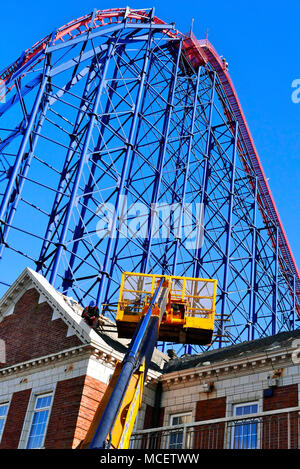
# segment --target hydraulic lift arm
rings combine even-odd
[[[140,320],[127,352],[124,357],[123,362],[118,364],[113,375],[85,439],[80,446],[81,448],[100,449],[107,448],[120,449],[124,449],[128,448],[130,438],[138,410],[140,406],[141,402],[144,383],[153,352],[158,338],[160,324],[166,307],[168,291],[168,283],[162,277],[152,298],[146,313]]]

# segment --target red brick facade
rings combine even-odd
[[[14,393],[11,400],[3,434],[0,446],[0,449],[17,449],[19,442],[27,409],[28,404],[30,398],[31,390],[26,390]]]
[[[65,350],[83,344],[75,335],[66,338],[68,327],[60,317],[52,321],[53,310],[46,301],[38,305],[39,293],[32,287],[24,293],[15,306],[13,314],[4,318],[0,324],[0,338],[6,342],[6,363],[0,366],[2,368],[29,360]],[[45,449],[60,449],[75,448],[85,436],[98,405],[106,389],[106,385],[100,381],[85,375],[73,378],[57,381],[44,444]],[[31,394],[34,390],[28,389],[13,394],[3,432],[0,448],[13,449],[18,448]]]
[[[225,427],[224,423],[217,423],[219,424],[205,425],[194,429],[194,448],[201,449],[211,449],[209,448],[222,449],[224,446],[224,433]],[[226,416],[226,397],[219,398],[214,398],[206,400],[197,401],[195,421],[202,421],[222,418]]]
[[[163,407],[159,409],[158,418],[157,424],[154,420],[154,411],[155,413],[154,407],[147,404],[145,412],[144,423],[143,428],[148,429],[156,427],[162,427],[163,425],[165,409]],[[161,446],[161,434],[156,434],[149,437],[145,436],[141,438],[140,443],[142,449],[150,448],[154,448],[159,449]]]
[[[206,400],[197,401],[195,421],[201,421],[213,419],[222,418],[226,416],[226,397],[219,398],[214,398]]]
[[[145,413],[144,422],[143,428],[146,429],[153,428],[153,418],[154,408],[151,406],[147,404]],[[159,414],[159,421],[155,426],[159,427],[163,426],[164,416],[165,409],[163,408],[161,408]]]
[[[76,448],[84,438],[91,423],[98,405],[106,389],[106,385],[95,379],[85,375],[79,377],[58,382],[56,387],[44,445],[45,449],[65,449]],[[13,394],[8,413],[1,443],[0,449],[14,449],[18,448],[20,438],[32,389],[18,392]]]
[[[107,386],[103,383],[95,379],[88,376],[85,376],[84,386],[83,387],[77,421],[74,435],[73,446],[75,448],[77,447],[81,440],[83,440],[85,436],[93,419],[94,415],[105,392]]]
[[[264,449],[278,449],[298,448],[298,412],[294,413],[290,413],[288,417],[286,413],[276,416],[270,416],[264,417],[262,422],[263,426],[262,447]],[[294,385],[281,386],[274,388],[271,397],[265,397],[263,401],[263,411],[268,411],[288,408],[298,406],[298,384],[292,384]],[[280,439],[278,442],[278,435],[280,435]]]
[[[81,397],[83,389],[85,377],[81,375],[80,377],[58,382],[57,384],[51,413],[44,446],[48,449],[52,448],[63,449],[71,448],[74,438],[78,415],[80,407]]]
[[[45,448],[49,449],[53,448],[60,449],[76,448],[85,437],[98,405],[101,400],[106,388],[105,384],[86,375],[58,382],[57,385],[45,441]]]
[[[263,401],[263,411],[268,411],[285,408],[298,406],[298,384],[294,384],[292,385],[275,387],[273,390],[273,395],[269,397],[265,397]]]
[[[0,339],[5,340],[6,350],[6,363],[1,365],[2,368],[11,365],[47,355],[53,353],[76,346],[80,345],[81,341],[74,335],[66,338],[68,327],[61,318],[52,321],[52,308],[45,302],[38,305],[39,293],[33,288],[24,293],[15,306],[13,314],[4,318],[0,325]]]

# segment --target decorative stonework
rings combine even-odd
[[[278,368],[280,364],[285,364],[285,366],[292,366],[292,350],[284,353],[279,350],[273,352],[274,356],[262,356],[252,357],[246,360],[244,359],[236,360],[229,364],[220,362],[203,366],[202,366],[200,371],[199,366],[189,369],[168,373],[161,375],[159,379],[164,384],[166,388],[184,386],[188,381],[191,385],[194,383],[205,382],[213,377],[219,379],[226,379],[237,376],[243,376],[270,369]]]
[[[72,356],[78,355],[87,350],[85,346],[80,346],[67,350],[36,359],[30,360],[7,367],[0,370],[0,379],[4,376],[10,375],[13,373],[28,371],[38,367],[44,366],[56,362],[63,360],[68,359]]]

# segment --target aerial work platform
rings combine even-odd
[[[173,276],[124,272],[122,276],[116,321],[119,338],[132,338],[122,362],[118,364],[85,438],[80,444],[80,448],[104,448],[125,449],[129,447],[130,439],[137,413],[142,401],[143,387],[152,356],[157,340],[204,345],[210,344],[212,338],[214,323],[216,292],[217,280]]]
[[[168,293],[159,330],[158,340],[161,341],[203,345],[210,344],[214,327],[215,305],[217,281],[209,279],[169,276],[123,272],[116,319],[118,334],[119,338],[131,338],[141,318],[145,315],[159,282],[163,278],[168,289]],[[162,309],[156,305],[158,315]]]

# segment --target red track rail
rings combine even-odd
[[[54,35],[50,34],[25,51],[23,55],[8,67],[0,72],[0,80],[5,83],[9,80],[16,70],[23,66],[42,51],[45,50],[50,43],[66,42],[92,30],[96,30],[100,27],[124,22],[125,18],[128,23],[145,23],[149,22],[149,14],[151,13],[151,9],[147,10],[136,10],[123,8],[119,9],[100,10],[95,13],[92,13],[72,21],[61,27],[56,31]],[[165,33],[172,37],[182,36],[179,32],[174,29],[174,33],[169,30]],[[152,21],[156,24],[168,24],[156,17],[154,17]]]
[[[175,30],[168,29],[165,33],[172,37],[184,38],[186,52],[192,63],[195,66],[208,62],[212,68],[216,72],[232,111],[238,123],[247,153],[246,157],[248,161],[243,162],[248,166],[252,167],[258,179],[260,200],[263,208],[262,215],[266,221],[265,210],[272,221],[279,230],[279,247],[282,257],[291,273],[296,279],[296,293],[300,300],[300,275],[271,192],[243,112],[231,79],[219,55],[208,40],[198,40],[192,35],[188,37]],[[44,55],[41,56],[40,52],[46,49],[50,43],[65,42],[97,28],[123,22],[125,18],[128,23],[140,23],[149,22],[149,16],[152,10],[135,10],[122,8],[118,9],[100,10],[72,21],[58,29],[54,35],[49,35],[38,42],[30,49],[26,50],[22,56],[7,68],[0,73],[0,81],[7,82],[19,68],[24,66],[30,61],[30,69],[43,59]],[[154,16],[152,21],[157,24],[168,24]],[[274,243],[274,237],[270,229],[269,233]],[[13,83],[7,90],[9,92],[14,87]]]

